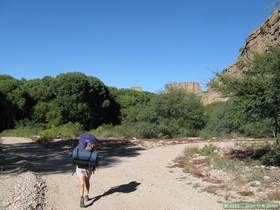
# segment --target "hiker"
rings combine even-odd
[[[78,163],[76,165],[76,175],[77,175],[79,179],[80,197],[80,206],[81,208],[85,208],[85,202],[89,201],[90,180],[90,178],[95,169],[95,165],[94,167],[88,167],[88,165],[85,166]],[[89,159],[90,159],[93,152],[96,148],[96,146],[97,140],[95,136],[90,134],[81,134],[80,137],[78,146],[76,148],[80,149],[80,151],[84,149],[90,152],[89,155],[90,153]]]

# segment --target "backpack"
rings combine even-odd
[[[95,146],[97,145],[97,141],[95,136],[90,134],[81,134],[79,140],[78,148],[79,147],[81,149],[87,149],[85,148],[89,145],[88,144],[96,145]]]
[[[70,156],[72,159],[73,164],[78,166],[79,168],[90,169],[88,170],[92,169],[95,170],[95,168],[97,165],[97,159],[98,153],[95,148],[96,144],[97,146],[97,141],[95,136],[90,134],[81,134],[79,140],[79,144],[71,151],[70,152]],[[94,147],[92,150],[88,150],[87,148],[89,145],[90,144],[94,145]]]

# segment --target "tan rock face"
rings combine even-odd
[[[187,93],[194,93],[196,94],[201,92],[199,83],[197,82],[181,82],[177,83],[173,83],[167,84],[165,86],[165,90],[166,92],[170,92],[170,91],[178,89],[183,90]]]
[[[242,62],[253,58],[256,53],[261,53],[266,52],[272,47],[280,47],[280,9],[278,9],[255,31],[251,34],[247,38],[245,46],[241,50],[240,54],[235,63],[224,70],[224,73],[235,76],[242,76],[242,71],[238,65]],[[204,104],[208,104],[217,101],[225,100],[220,94],[216,92],[208,86],[208,91],[202,95],[202,99]]]
[[[133,86],[135,87],[131,87],[131,90],[142,92],[143,92],[143,88],[138,86]]]

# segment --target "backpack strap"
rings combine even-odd
[[[90,154],[88,161],[90,161],[93,153],[93,151],[91,151]]]
[[[78,161],[80,159],[79,156],[79,148],[78,146],[76,151],[77,157]]]
[[[90,155],[88,161],[89,170],[92,170],[92,173],[94,173],[96,169],[96,165],[97,161],[95,160],[94,159],[94,164],[91,164],[91,160],[90,162],[92,156],[94,153],[95,151],[96,153],[96,150],[92,150]]]

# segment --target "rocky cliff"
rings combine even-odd
[[[179,89],[185,91],[187,93],[193,93],[197,94],[201,93],[201,91],[200,86],[198,82],[176,82],[174,83],[170,83],[165,85],[165,92],[169,92],[173,90]]]
[[[222,73],[229,74],[235,76],[242,76],[242,71],[239,65],[244,61],[249,60],[257,53],[261,53],[266,52],[269,48],[274,47],[280,47],[280,8],[274,12],[258,29],[248,36],[244,47],[240,49],[240,54],[237,59],[235,63],[226,68]],[[202,99],[204,104],[208,104],[217,101],[225,100],[221,95],[213,90],[209,84],[208,90],[204,95],[203,93]],[[215,77],[212,81],[216,79]]]

